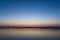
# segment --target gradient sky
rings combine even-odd
[[[0,25],[9,25],[9,26],[13,25],[17,26],[15,25],[20,26],[44,26],[42,25],[46,26],[51,25],[56,25],[60,24],[60,0],[0,0]]]

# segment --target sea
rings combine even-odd
[[[18,29],[14,28],[16,29],[11,28],[7,29],[9,28],[5,29],[7,28],[3,29],[0,29],[0,40],[60,40],[60,30],[47,29],[34,28],[28,28]]]

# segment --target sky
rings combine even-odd
[[[60,0],[0,0],[0,25],[4,25],[5,27],[5,25],[10,26],[48,26],[49,25],[50,26],[55,25],[53,26],[58,25],[60,24]]]

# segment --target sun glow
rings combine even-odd
[[[52,22],[45,22],[47,23],[43,22],[0,22],[0,25],[7,26],[49,26],[58,25],[58,23]]]

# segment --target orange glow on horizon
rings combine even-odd
[[[22,22],[0,22],[0,27],[1,25],[4,26],[55,26],[60,24],[58,23],[51,22],[45,23],[39,22],[41,23],[35,22],[30,23]]]

